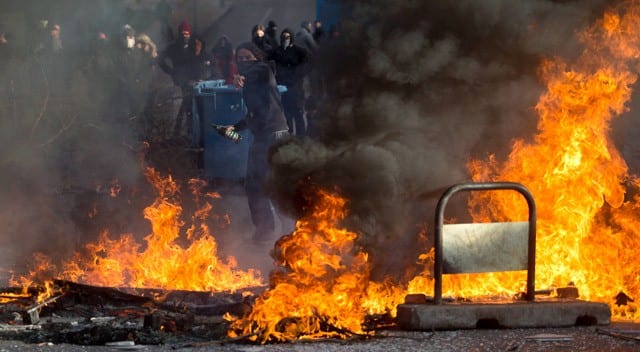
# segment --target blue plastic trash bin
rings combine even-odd
[[[224,80],[198,82],[194,85],[193,106],[193,146],[203,149],[201,163],[206,178],[236,180],[244,179],[245,175],[249,148],[253,136],[248,130],[240,131],[243,140],[236,143],[220,135],[211,127],[212,123],[219,125],[229,125],[234,124],[244,118],[247,111],[241,90],[232,85],[224,85]],[[285,86],[278,85],[278,90],[281,94],[287,90]]]
[[[208,178],[231,179],[243,179],[245,175],[249,147],[252,137],[248,130],[239,132],[242,136],[242,140],[236,143],[220,135],[211,126],[212,122],[218,125],[231,125],[242,119],[246,114],[246,107],[243,100],[242,90],[228,85],[224,85],[224,81],[204,81],[194,84],[193,109],[193,121],[194,125],[193,144],[202,150],[201,164],[204,171],[204,176]]]

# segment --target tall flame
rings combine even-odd
[[[565,286],[570,282],[579,287],[581,298],[610,303],[615,317],[640,320],[636,304],[629,300],[619,305],[614,301],[620,292],[637,298],[640,294],[640,264],[633,250],[640,245],[638,210],[640,195],[625,200],[626,187],[639,187],[628,174],[628,167],[609,137],[611,120],[625,111],[636,79],[635,64],[640,54],[640,1],[632,0],[612,9],[581,35],[585,50],[573,63],[557,58],[544,61],[539,73],[547,88],[536,106],[539,117],[538,130],[532,141],[516,140],[507,161],[500,162],[493,155],[484,161],[472,160],[468,165],[474,181],[502,180],[520,182],[529,188],[536,200],[538,212],[537,227],[536,286],[542,288]],[[274,251],[277,267],[270,279],[270,289],[257,298],[252,311],[231,324],[230,336],[246,335],[262,342],[321,337],[343,337],[349,333],[369,333],[364,326],[367,314],[394,314],[394,308],[408,292],[432,293],[433,283],[429,271],[433,262],[433,251],[419,257],[427,269],[404,287],[396,283],[372,281],[368,254],[356,245],[357,234],[340,226],[346,215],[346,200],[325,190],[315,190],[311,212],[297,222],[295,232],[278,240]],[[86,261],[79,256],[65,267],[65,278],[99,285],[167,288],[214,291],[260,285],[258,273],[238,271],[232,258],[226,263],[216,258],[217,245],[204,223],[188,230],[190,246],[184,249],[176,243],[179,236],[181,207],[171,201],[178,188],[171,178],[163,179],[151,169],[148,173],[160,196],[144,213],[153,224],[153,233],[145,238],[147,244],[144,250],[129,234],[113,241],[104,233],[99,242],[88,246],[93,259]],[[473,296],[489,294],[511,294],[522,290],[526,276],[522,272],[473,275],[447,275],[443,281],[444,295]],[[475,221],[524,220],[527,215],[527,203],[515,192],[473,193],[469,206]],[[210,209],[206,207],[194,217],[199,220]]]
[[[540,116],[538,131],[532,142],[515,141],[507,162],[500,164],[493,155],[487,161],[473,160],[468,165],[475,181],[503,180],[523,183],[532,191],[538,205],[537,287],[559,287],[573,283],[580,288],[581,299],[604,301],[612,306],[614,316],[638,320],[637,308],[630,300],[619,306],[615,305],[615,297],[621,292],[633,295],[640,293],[639,266],[630,249],[639,244],[637,212],[640,195],[629,201],[624,200],[628,167],[609,138],[610,120],[624,112],[636,76],[631,66],[640,55],[640,1],[631,1],[611,11],[582,35],[585,50],[576,62],[568,63],[559,58],[543,62],[539,73],[548,87],[535,108]],[[311,215],[299,221],[295,233],[280,240],[276,247],[279,270],[271,278],[272,288],[258,298],[252,312],[234,323],[231,335],[243,334],[253,336],[261,342],[290,340],[307,337],[340,336],[343,331],[363,332],[367,301],[377,296],[382,311],[390,312],[405,292],[433,293],[433,281],[427,268],[404,288],[386,283],[379,285],[369,280],[369,266],[366,253],[354,246],[356,234],[339,228],[338,223],[344,216],[344,199],[320,191],[320,200]],[[510,295],[523,290],[526,277],[523,272],[467,275],[446,275],[443,281],[444,294],[457,296]],[[504,221],[527,220],[527,203],[516,192],[486,192],[474,194],[469,203],[475,221]],[[433,262],[433,250],[419,258],[429,269]]]
[[[75,253],[73,259],[64,263],[61,270],[55,269],[48,259],[38,255],[38,267],[45,268],[49,278],[54,277],[93,285],[117,287],[163,288],[168,290],[219,291],[235,290],[263,285],[259,272],[252,269],[245,271],[239,270],[235,259],[231,256],[225,261],[218,258],[216,240],[210,233],[205,221],[212,209],[211,202],[205,201],[193,216],[194,224],[187,229],[186,234],[188,245],[181,245],[180,230],[184,225],[180,218],[182,208],[177,201],[178,185],[170,176],[165,178],[149,167],[146,173],[147,178],[155,188],[158,195],[154,202],[144,210],[144,216],[152,224],[152,233],[144,238],[145,244],[138,243],[132,234],[123,234],[118,238],[112,239],[107,232],[103,232],[97,242],[86,245],[86,251]],[[204,185],[204,181],[192,180],[190,186],[198,201],[202,202],[200,189]],[[27,277],[23,277],[21,281],[25,287],[32,283],[29,279],[43,273],[43,269],[37,269]],[[207,199],[221,197],[215,193],[204,194]]]
[[[234,322],[230,334],[234,337],[238,334],[251,335],[260,342],[293,340],[302,338],[339,337],[354,333],[365,333],[363,323],[367,314],[393,313],[388,310],[397,305],[403,293],[388,283],[370,282],[370,265],[367,254],[355,245],[357,234],[340,227],[340,221],[344,219],[346,199],[319,189],[311,212],[297,222],[295,233],[283,237],[277,242],[274,257],[279,268],[271,275],[271,287],[257,299],[250,314]]]
[[[640,1],[629,1],[607,13],[581,36],[585,49],[575,62],[569,63],[557,58],[544,62],[539,73],[547,88],[535,108],[539,115],[538,131],[531,143],[520,140],[515,141],[507,161],[500,163],[492,156],[486,162],[475,160],[468,164],[475,181],[501,180],[520,182],[530,189],[536,200],[538,211],[536,269],[536,287],[566,286],[570,281],[580,288],[581,299],[609,302],[615,317],[640,318],[633,304],[617,307],[614,300],[620,292],[637,297],[640,293],[639,275],[640,263],[633,255],[631,250],[640,240],[638,232],[638,197],[625,201],[625,182],[629,181],[627,165],[609,137],[611,120],[625,111],[632,92],[631,87],[637,77],[634,65],[640,54]],[[526,219],[526,204],[518,195],[507,192],[489,192],[472,196],[470,203],[477,221],[516,219]],[[497,276],[494,289],[517,286],[522,277],[507,274]],[[467,287],[480,284],[480,279],[472,278],[462,284]]]

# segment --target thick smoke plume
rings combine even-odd
[[[326,45],[320,64],[325,71],[330,97],[321,103],[319,122],[319,140],[308,139],[292,141],[280,147],[272,158],[276,166],[275,189],[284,208],[301,209],[300,204],[293,204],[308,182],[330,189],[335,189],[349,200],[350,215],[346,225],[362,234],[360,243],[371,255],[376,275],[403,276],[427,244],[418,244],[418,233],[427,226],[427,235],[431,238],[435,204],[444,187],[470,180],[465,163],[471,158],[484,158],[491,153],[503,159],[510,150],[510,141],[514,138],[528,138],[535,130],[537,119],[533,107],[543,89],[535,74],[541,59],[558,55],[570,59],[580,52],[580,43],[574,34],[603,12],[608,1],[493,1],[355,1],[344,11],[350,15],[342,21],[340,29],[342,36]],[[465,216],[451,210],[450,216]]]
[[[2,30],[8,40],[8,49],[0,54],[0,225],[0,282],[9,277],[14,269],[20,272],[31,263],[33,253],[41,252],[58,259],[67,257],[85,243],[96,238],[98,234],[93,227],[121,231],[132,231],[146,225],[140,214],[140,206],[150,199],[130,193],[143,181],[140,164],[140,149],[130,124],[113,122],[128,119],[108,97],[121,88],[99,78],[94,60],[107,60],[106,54],[98,52],[98,33],[103,32],[116,42],[121,26],[132,21],[141,26],[137,30],[156,34],[152,15],[135,18],[144,11],[133,11],[128,1],[97,1],[89,3],[70,0],[51,2],[34,1],[4,2],[0,7]],[[51,45],[50,31],[53,25],[60,25],[63,55],[53,54],[48,50]],[[84,231],[83,224],[92,226],[92,231]],[[119,198],[111,197],[119,192]]]

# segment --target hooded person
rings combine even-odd
[[[190,42],[190,38],[192,31],[191,27],[187,21],[182,21],[179,26],[178,29],[178,40],[181,40],[185,48],[189,46]]]
[[[136,33],[133,27],[127,24],[122,26],[112,54],[111,66],[105,74],[115,80],[114,95],[114,100],[111,107],[115,110],[116,123],[125,124],[139,117],[143,108],[150,81],[147,71],[147,61],[144,56],[143,52],[136,47]]]
[[[268,55],[272,49],[272,47],[269,43],[267,38],[265,34],[266,30],[263,25],[258,24],[252,28],[251,37],[251,42],[256,46],[262,51],[264,55]]]
[[[193,51],[190,47],[191,41],[191,28],[187,21],[183,21],[178,28],[178,38],[162,52],[158,55],[158,65],[163,71],[171,76],[176,86],[184,86],[188,81],[187,77],[188,67],[193,55]]]
[[[320,20],[316,20],[315,22],[314,20],[314,30],[312,34],[312,36],[317,44],[320,45],[321,41],[323,41],[325,37],[325,33],[324,29]]]
[[[305,135],[304,108],[304,102],[305,96],[303,86],[304,77],[308,68],[309,56],[307,51],[294,43],[294,35],[292,29],[284,28],[280,36],[280,45],[273,50],[270,57],[274,62],[276,66],[276,79],[277,83],[287,87],[287,91],[282,94],[282,101],[286,118],[288,123],[290,133],[300,136]]]
[[[125,24],[122,28],[121,26],[120,35],[120,41],[121,47],[126,49],[127,50],[133,50],[135,46],[136,42],[136,33],[134,29],[128,24]]]
[[[245,188],[252,220],[255,227],[253,239],[259,242],[270,241],[274,239],[276,224],[274,208],[265,188],[270,171],[268,156],[270,149],[277,141],[287,137],[289,133],[274,73],[274,67],[265,61],[264,53],[250,41],[237,46],[236,57],[239,75],[234,79],[234,84],[243,90],[243,95],[247,110],[245,118],[231,126],[226,126],[227,132],[248,129],[253,137],[249,150],[245,180]]]
[[[278,45],[278,27],[275,21],[271,20],[270,20],[265,31],[265,36],[269,45],[273,48],[276,48]]]
[[[193,90],[190,77],[192,72],[191,66],[194,60],[194,52],[191,46],[191,27],[188,22],[182,21],[178,28],[178,37],[168,48],[159,54],[158,59],[158,66],[166,73],[170,75],[175,85],[181,88],[182,98],[182,102],[176,117],[174,132],[174,137],[180,137],[184,135],[188,135],[191,127],[192,108],[191,101]],[[186,121],[186,131],[183,125]]]
[[[158,55],[157,47],[154,41],[146,34],[142,33],[136,37],[136,44],[140,49],[144,51],[147,56],[153,59],[155,59]]]

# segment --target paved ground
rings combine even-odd
[[[329,340],[281,344],[257,345],[234,343],[223,344],[219,341],[205,342],[198,346],[189,346],[180,344],[157,346],[129,346],[117,347],[95,346],[59,345],[46,344],[31,345],[16,341],[0,341],[0,352],[11,351],[41,351],[64,352],[133,350],[154,351],[233,351],[242,352],[297,351],[378,351],[382,352],[405,351],[443,352],[448,351],[472,351],[476,352],[493,351],[545,351],[576,351],[599,352],[604,351],[623,352],[640,351],[640,342],[611,336],[598,332],[598,329],[614,330],[631,336],[630,330],[640,331],[640,324],[614,324],[604,327],[580,327],[553,329],[468,330],[429,332],[407,332],[391,331],[381,332],[379,337],[375,337],[365,340]],[[545,336],[551,341],[544,341],[544,334],[551,334],[555,336]]]

